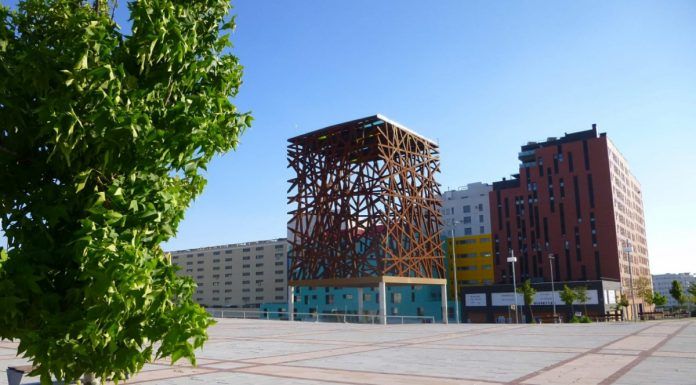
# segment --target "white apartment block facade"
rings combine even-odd
[[[172,262],[180,267],[178,274],[191,277],[198,285],[194,298],[199,304],[208,307],[258,308],[262,303],[287,301],[287,258],[288,244],[285,238],[233,244],[176,251],[171,251]]]
[[[669,307],[678,306],[678,302],[674,299],[670,293],[670,290],[672,286],[672,282],[676,280],[680,283],[685,294],[686,294],[691,284],[696,284],[696,274],[686,273],[679,273],[675,274],[668,274],[652,275],[653,286],[653,290],[667,297],[668,301],[667,306]]]
[[[489,193],[492,189],[492,185],[480,182],[476,182],[460,188],[456,190],[450,190],[442,193],[441,200],[442,206],[441,210],[442,214],[444,227],[441,236],[450,238],[453,230],[455,237],[486,234],[491,232]]]

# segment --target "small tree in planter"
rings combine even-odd
[[[567,321],[570,321],[574,315],[574,307],[573,305],[577,300],[575,291],[566,285],[564,285],[563,290],[560,291],[559,295],[561,299],[565,304],[565,305],[570,307],[570,316]]]
[[[202,172],[213,157],[236,146],[240,134],[251,123],[251,116],[237,112],[231,101],[241,83],[241,66],[228,51],[230,43],[224,31],[233,28],[229,0],[142,0],[129,2],[131,33],[125,35],[111,18],[107,0],[95,0],[91,7],[78,0],[21,0],[14,11],[0,5],[0,223],[8,241],[8,249],[0,251],[0,338],[19,340],[18,351],[38,368],[31,374],[40,376],[42,384],[51,384],[52,376],[66,384],[92,372],[97,378],[120,380],[141,370],[144,364],[166,356],[176,361],[184,356],[195,363],[194,351],[204,343],[211,317],[191,299],[196,287],[192,279],[181,277],[160,244],[173,237],[189,203],[202,192],[205,182]]]
[[[521,286],[517,288],[517,292],[523,295],[524,304],[526,306],[530,316],[530,322],[534,322],[534,317],[531,305],[534,301],[535,296],[537,291],[531,286],[531,280],[527,279]]]
[[[668,300],[667,297],[658,292],[654,292],[653,294],[652,303],[657,307],[663,307],[667,304]]]
[[[620,294],[617,300],[616,307],[617,310],[621,311],[622,315],[622,319],[624,318],[624,314],[625,310],[629,305],[628,295],[621,293],[623,294]]]
[[[589,297],[587,293],[587,287],[583,286],[578,286],[574,288],[575,294],[575,298],[578,303],[582,303],[583,305],[584,312],[584,316],[587,316],[587,302],[589,299]]]
[[[672,283],[670,290],[670,295],[678,302],[680,309],[686,301],[686,299],[683,288],[680,282],[676,280],[673,280]]]

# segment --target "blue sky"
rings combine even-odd
[[[345,120],[381,113],[441,143],[442,174],[439,179],[445,190],[476,181],[491,182],[518,171],[518,147],[526,142],[590,128],[593,122],[609,136],[623,154],[643,187],[648,242],[652,273],[696,271],[696,252],[690,241],[696,234],[696,174],[693,169],[696,159],[696,2],[690,1],[385,1],[298,1],[242,0],[233,2],[238,25],[233,37],[235,53],[245,67],[244,83],[236,103],[241,110],[252,110],[256,122],[243,136],[238,151],[217,158],[209,167],[207,189],[190,208],[176,238],[165,245],[169,250],[248,241],[285,236],[288,207],[286,201],[290,171],[286,167],[286,138]],[[126,7],[119,7],[118,19],[126,20]]]

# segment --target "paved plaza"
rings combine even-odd
[[[477,324],[448,325],[434,324],[402,325],[374,325],[221,319],[210,331],[210,340],[198,355],[198,367],[194,368],[181,361],[174,366],[162,361],[148,366],[126,384],[279,384],[302,385],[337,384],[402,384],[406,385],[495,384],[696,384],[696,320],[657,321],[636,323],[513,325]],[[4,372],[7,366],[26,364],[24,360],[15,357],[16,344],[4,341],[0,345],[0,384],[5,385],[7,380]],[[24,378],[22,384],[38,384],[38,378]]]

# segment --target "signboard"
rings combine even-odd
[[[507,306],[515,304],[515,297],[513,293],[509,292],[504,292],[502,293],[492,293],[491,298],[492,306]],[[517,296],[517,304],[524,304],[522,295],[518,293]]]
[[[536,293],[532,306],[550,306],[555,302],[556,305],[564,305],[564,303],[561,299],[558,291],[555,292],[555,298],[552,291],[540,291]],[[515,304],[515,296],[510,292],[506,292],[502,293],[492,293],[491,298],[492,306],[507,306]],[[574,305],[581,305],[585,304],[590,305],[595,305],[599,303],[597,290],[587,290],[588,301],[585,303],[579,302],[575,302]],[[517,296],[517,305],[524,305],[524,300],[522,294],[518,293]]]
[[[485,293],[474,293],[472,294],[466,294],[465,297],[465,306],[469,307],[486,306],[487,306],[486,296]]]

